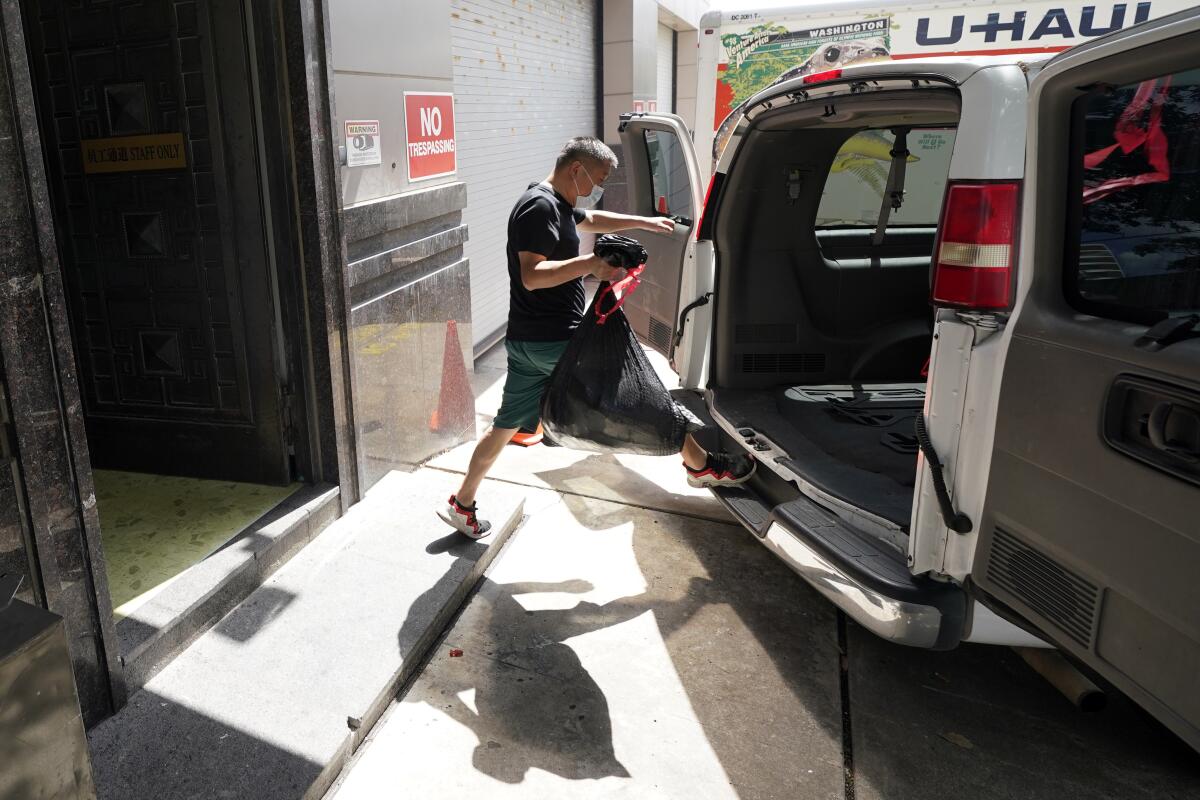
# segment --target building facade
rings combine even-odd
[[[474,357],[503,337],[509,287],[503,252],[507,210],[528,184],[545,177],[562,142],[576,134],[599,134],[615,146],[618,114],[650,105],[686,115],[694,103],[695,26],[704,7],[698,0],[455,0],[437,5],[369,0],[173,0],[166,2],[11,0],[0,4],[0,571],[23,576],[18,597],[64,617],[84,719],[91,725],[112,713],[164,663],[253,589],[196,568],[258,523],[236,522],[190,555],[157,545],[166,535],[132,534],[141,521],[120,516],[114,487],[254,486],[283,505],[257,508],[266,519],[291,503],[317,528],[346,510],[389,470],[406,469],[475,434],[474,406],[467,377]],[[316,532],[310,529],[272,551],[275,566]],[[620,173],[605,201],[621,207]]]

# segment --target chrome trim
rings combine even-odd
[[[893,599],[859,584],[777,522],[772,522],[762,542],[819,592],[859,624],[884,639],[909,646],[931,649],[937,643],[942,622],[942,614],[937,608]]]

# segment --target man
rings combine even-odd
[[[490,431],[478,442],[461,486],[438,514],[444,521],[473,540],[489,534],[491,524],[479,518],[474,495],[499,454],[521,428],[535,429],[539,419],[542,396],[554,367],[584,315],[586,299],[583,278],[590,275],[605,281],[620,281],[626,270],[612,267],[593,254],[579,255],[579,231],[600,234],[634,229],[663,234],[671,233],[675,224],[668,218],[635,216],[595,210],[610,172],[618,165],[612,149],[593,137],[575,137],[564,146],[550,175],[543,182],[531,184],[515,205],[509,217],[507,254],[510,283],[510,310],[506,337],[507,373],[501,406]],[[733,486],[747,481],[753,473],[755,464],[745,457],[706,453],[689,434],[681,452],[691,486]]]

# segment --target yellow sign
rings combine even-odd
[[[89,174],[170,169],[177,169],[187,167],[182,133],[158,134],[117,137],[81,141],[84,172]]]

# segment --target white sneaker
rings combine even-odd
[[[437,511],[437,515],[445,522],[459,532],[474,540],[481,539],[489,535],[491,527],[490,522],[477,519],[477,504],[470,507],[464,506],[457,501],[456,496],[452,495],[443,509]]]

